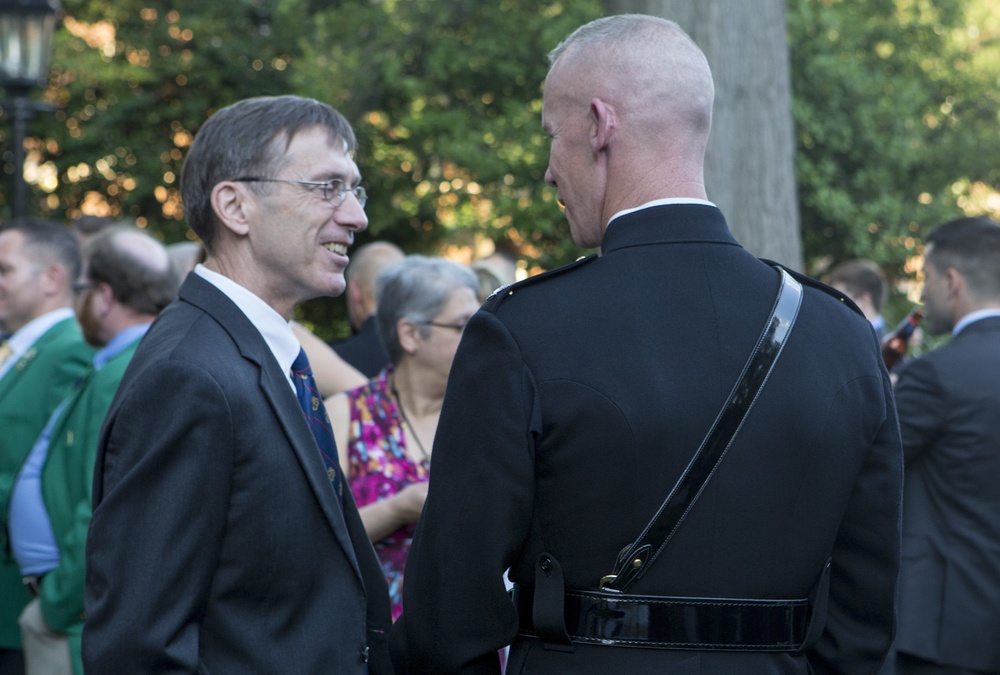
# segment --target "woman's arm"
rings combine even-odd
[[[427,494],[428,482],[422,482],[408,485],[394,495],[359,508],[359,512],[367,533],[372,542],[376,542],[384,538],[404,525],[416,523],[421,513]]]
[[[359,512],[367,534],[372,542],[376,542],[384,538],[404,525],[415,523],[420,516],[427,493],[427,482],[409,484],[393,496],[359,507]],[[346,394],[341,393],[327,399],[325,403],[338,449],[341,467],[347,480],[351,481],[348,450],[350,423],[350,405]]]

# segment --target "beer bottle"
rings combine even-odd
[[[921,323],[923,316],[923,310],[918,307],[913,309],[899,325],[895,331],[885,337],[882,343],[882,356],[887,369],[891,369],[907,352],[910,340],[915,330]]]

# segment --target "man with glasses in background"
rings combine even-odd
[[[247,99],[219,111],[199,130],[182,171],[182,194],[188,223],[203,242],[208,256],[183,283],[178,298],[151,328],[128,369],[106,419],[95,466],[94,511],[88,541],[84,664],[88,672],[331,672],[355,674],[391,672],[384,640],[390,624],[387,586],[349,490],[345,489],[326,415],[308,364],[289,325],[294,308],[306,299],[343,293],[348,248],[367,225],[352,127],[336,110],[313,100],[284,96]]]

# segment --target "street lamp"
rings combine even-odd
[[[51,106],[34,102],[27,96],[34,87],[43,87],[48,83],[57,11],[61,10],[58,0],[0,0],[0,84],[8,98],[0,100],[0,106],[7,112],[13,123],[14,176],[11,202],[13,220],[26,217],[26,186],[23,174],[25,156],[24,145],[28,122],[37,110],[54,110]]]

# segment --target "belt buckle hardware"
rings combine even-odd
[[[617,589],[607,587],[607,585],[615,581],[618,575],[613,574],[609,574],[602,577],[599,582],[598,589],[605,592],[616,593],[620,593],[621,591]]]

